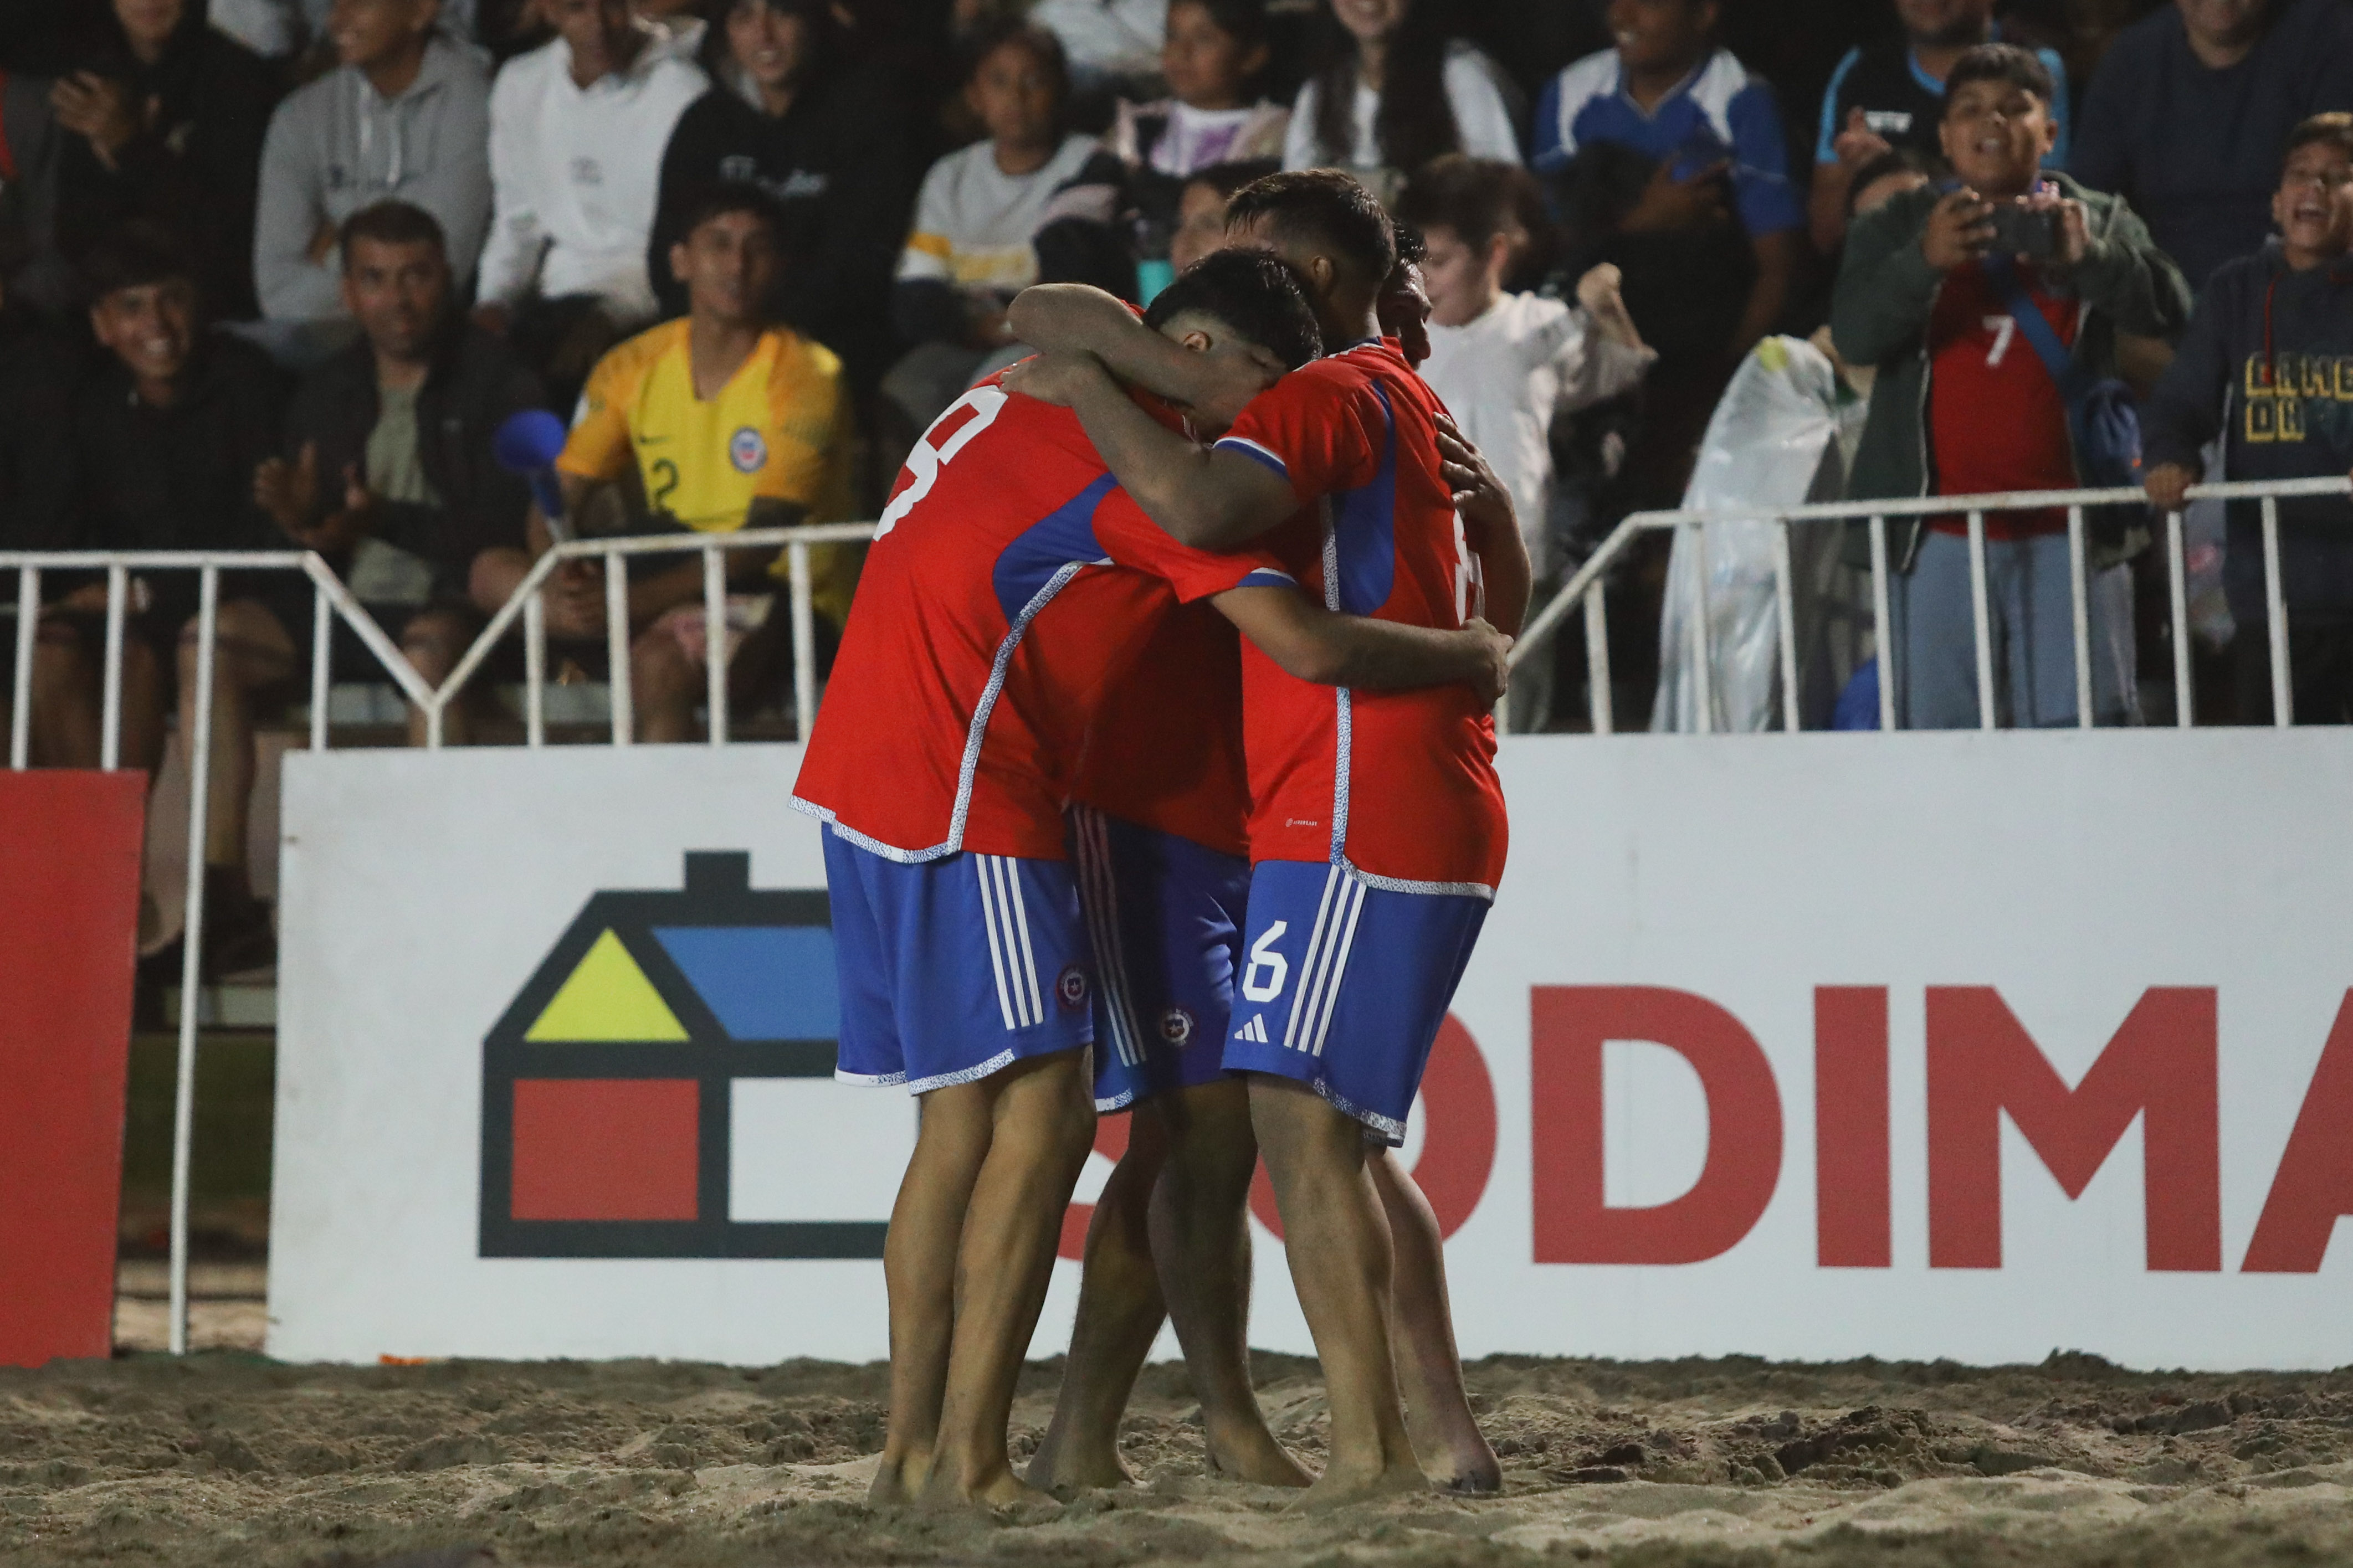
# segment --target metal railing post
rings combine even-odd
[[[23,772],[29,764],[31,691],[35,642],[38,618],[39,568],[28,565],[19,567],[16,651],[10,724],[10,769]]]
[[[1693,619],[1690,637],[1695,679],[1696,732],[1703,734],[1714,732],[1713,677],[1710,657],[1710,606],[1708,586],[1710,567],[1705,522],[1691,525],[1695,571]]]
[[[205,901],[218,602],[218,567],[201,567],[192,731],[181,737],[190,777],[186,888],[185,899],[179,1030],[174,1099],[171,1188],[168,1346],[171,1354],[185,1354],[187,1349],[188,1207],[198,1017],[200,1012]]]
[[[1980,710],[1979,729],[1989,731],[1996,728],[1998,717],[1995,693],[1984,516],[1983,510],[1973,510],[1967,514],[1977,685]]]
[[[604,556],[610,707],[611,743],[617,747],[633,744],[634,730],[626,558],[617,551],[607,551]]]
[[[2094,727],[2094,688],[2090,642],[2085,516],[2083,508],[2079,505],[2068,508],[2069,562],[2075,685],[2079,728]]]
[[[314,583],[314,616],[312,634],[311,750],[322,752],[328,746],[329,710],[332,688],[331,665],[332,604],[326,588]]]
[[[1784,730],[1793,734],[1801,729],[1798,670],[1793,572],[1788,521],[1776,519],[1772,523],[1773,563],[1778,603],[1778,636]]]
[[[1869,534],[1873,583],[1875,648],[1878,664],[1879,723],[1883,732],[1892,731],[1895,728],[1897,672],[1894,632],[1893,625],[1886,517],[1875,515],[1870,519]]]
[[[535,586],[530,588],[523,608],[525,637],[525,710],[527,746],[537,750],[545,744],[544,693],[546,653],[545,614],[543,590]]]
[[[719,546],[706,542],[702,550],[705,628],[706,701],[709,712],[708,739],[712,748],[726,746],[728,739],[728,701],[727,611],[725,563]]]
[[[817,712],[818,700],[810,545],[796,541],[787,545],[797,738],[805,743],[809,738]]]
[[[2188,729],[2194,726],[2194,698],[2187,603],[2186,552],[2183,513],[2178,510],[2167,513],[2168,592],[2178,728]]]
[[[2262,525],[2264,564],[2270,672],[2274,727],[2287,727],[2293,723],[2293,698],[2287,614],[2284,599],[2280,553],[2277,496],[2268,495],[2262,498]]]
[[[1600,736],[1613,733],[1614,707],[1605,605],[1606,597],[1601,580],[1597,576],[1585,591],[1584,601],[1588,676],[1588,709],[1592,732]]]
[[[120,765],[122,713],[123,644],[128,606],[129,583],[127,568],[118,563],[108,567],[101,732],[101,768],[107,772],[117,771]]]

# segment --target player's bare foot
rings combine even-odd
[[[1308,1488],[1315,1479],[1298,1464],[1263,1426],[1252,1423],[1231,1434],[1209,1433],[1207,1443],[1208,1468],[1213,1475],[1247,1483],[1290,1488]]]
[[[924,1509],[944,1510],[981,1510],[996,1511],[1036,1504],[1053,1505],[1057,1500],[1048,1493],[1015,1476],[1008,1467],[997,1467],[990,1473],[966,1481],[947,1465],[936,1465],[916,1500]]]
[[[1027,1484],[1054,1494],[1135,1486],[1135,1480],[1113,1450],[1092,1445],[1065,1444],[1050,1427],[1026,1470]]]
[[[1424,1471],[1435,1486],[1457,1495],[1492,1495],[1502,1490],[1503,1479],[1499,1459],[1465,1410],[1458,1423],[1459,1430],[1438,1431],[1438,1423],[1419,1419],[1419,1410],[1408,1406],[1408,1426],[1417,1454],[1429,1456]]]
[[[1430,1480],[1409,1458],[1377,1470],[1362,1470],[1337,1465],[1326,1469],[1285,1511],[1297,1512],[1319,1512],[1402,1495],[1425,1494],[1431,1489]]]
[[[867,1505],[873,1508],[907,1506],[915,1502],[923,1491],[931,1468],[931,1457],[927,1452],[896,1457],[884,1454],[868,1492]]]

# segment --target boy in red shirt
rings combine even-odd
[[[2069,395],[2114,374],[2117,332],[2171,339],[2188,315],[2187,286],[2126,204],[2039,167],[2055,137],[2051,76],[2032,52],[2005,44],[1971,47],[1947,73],[1941,143],[1958,182],[1903,194],[1854,223],[1832,302],[1832,336],[1846,359],[1881,370],[1850,490],[1857,498],[2077,489],[2084,481],[2070,432]],[[2020,727],[2076,723],[2071,578],[2065,511],[1988,513],[1986,566],[1997,707]],[[1967,518],[1889,519],[1892,644],[1900,724],[1914,728],[1966,728],[1980,723]],[[2132,703],[2131,580],[2120,564],[2147,537],[2095,513],[2087,560],[2094,706],[2100,722],[2123,722]],[[1998,251],[1997,234],[2039,226],[2030,255]],[[2047,365],[2040,338],[2065,361],[2064,385]]]
[[[1424,1064],[1501,874],[1506,830],[1489,714],[1463,693],[1336,692],[1299,682],[1245,649],[1243,712],[1252,798],[1248,931],[1223,1066],[1249,1074],[1251,1121],[1275,1184],[1293,1280],[1324,1363],[1333,1412],[1330,1459],[1309,1500],[1324,1505],[1427,1485],[1406,1432],[1388,1320],[1394,1262],[1381,1184],[1394,1163],[1367,1147],[1400,1142]],[[1527,561],[1509,512],[1469,509],[1479,535],[1466,538],[1439,436],[1444,411],[1377,322],[1376,302],[1396,257],[1387,214],[1346,175],[1325,171],[1274,175],[1238,193],[1229,216],[1234,243],[1276,254],[1305,275],[1327,341],[1347,344],[1264,394],[1206,451],[1119,411],[1134,405],[1101,363],[1084,353],[1056,355],[1014,378],[1027,391],[1076,406],[1097,449],[1151,518],[1187,543],[1219,550],[1257,541],[1333,609],[1434,628],[1466,624],[1484,593],[1498,626],[1516,629],[1528,595]],[[1112,368],[1152,386],[1168,353],[1084,291],[1039,289],[1017,300],[1013,318],[1024,340],[1047,348],[1103,348]],[[1434,1374],[1419,1358],[1407,1370],[1419,1384]],[[1438,1274],[1434,1259],[1398,1276]]]
[[[1504,640],[1484,627],[1451,631],[1383,625],[1319,609],[1266,554],[1211,556],[1179,546],[1149,522],[1104,470],[1073,416],[986,382],[959,399],[917,443],[882,517],[792,802],[823,820],[843,1013],[837,1075],[850,1082],[902,1086],[923,1098],[918,1144],[894,1208],[886,1254],[892,1343],[891,1419],[873,1500],[1002,1505],[1038,1495],[1011,1475],[1004,1437],[1015,1381],[1041,1304],[1060,1221],[1093,1132],[1087,1063],[1094,963],[1062,824],[1073,763],[1091,715],[1178,599],[1210,599],[1285,668],[1383,686],[1462,679],[1495,692]],[[1294,279],[1266,258],[1238,256],[1171,291],[1164,316],[1185,330],[1197,417],[1219,426],[1281,368],[1313,356],[1318,338]]]

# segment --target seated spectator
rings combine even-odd
[[[478,318],[491,330],[508,332],[516,353],[561,400],[575,390],[590,364],[617,336],[640,326],[657,313],[645,250],[655,219],[661,153],[683,110],[710,85],[700,68],[670,52],[665,35],[634,20],[625,0],[542,0],[558,37],[501,68],[491,92],[490,156],[494,195],[493,224],[480,260]]]
[[[0,287],[18,306],[62,313],[72,301],[75,279],[58,241],[58,180],[65,140],[50,101],[51,83],[0,68],[0,230],[10,237],[7,258],[0,266]]]
[[[2340,0],[2176,0],[2124,30],[2104,58],[2085,96],[2068,167],[2085,184],[2123,195],[2144,215],[2157,241],[2198,289],[2221,264],[2257,250],[2265,241],[2278,151],[2294,127],[2314,113],[2353,109],[2353,19]]]
[[[1500,72],[1479,50],[1446,32],[1447,8],[1437,0],[1328,0],[1317,16],[1313,73],[1294,101],[1282,154],[1283,168],[1336,167],[1349,171],[1384,200],[1393,200],[1405,175],[1438,155],[1457,152],[1478,157],[1519,162],[1520,139]]]
[[[910,440],[962,394],[984,362],[1013,344],[1005,310],[1018,290],[1039,281],[1094,281],[1124,295],[1133,291],[1133,268],[1110,225],[1122,170],[1093,139],[1064,129],[1069,81],[1060,45],[1045,30],[1013,21],[985,33],[974,54],[965,97],[989,137],[938,160],[923,179],[893,287],[892,316],[902,340],[915,345],[883,379],[882,395],[909,427],[899,434]]]
[[[659,207],[647,261],[669,315],[685,309],[684,294],[667,266],[681,207],[700,187],[723,179],[748,180],[767,192],[779,205],[782,247],[789,259],[777,308],[783,320],[839,354],[854,384],[871,391],[891,358],[890,277],[905,230],[917,173],[904,109],[878,72],[845,60],[839,25],[825,0],[732,0],[705,44],[705,61],[714,86],[683,113],[662,157]]]
[[[194,275],[210,310],[222,319],[245,320],[256,314],[250,257],[261,146],[279,93],[276,74],[265,61],[206,24],[204,0],[112,0],[100,29],[99,48],[86,65],[55,82],[51,101],[59,125],[69,133],[59,167],[58,223],[67,255],[79,254],[132,217],[163,224],[185,236],[195,245]]]
[[[1428,251],[1422,269],[1430,303],[1430,356],[1419,370],[1511,492],[1538,584],[1555,580],[1559,563],[1551,559],[1552,426],[1556,416],[1620,395],[1638,384],[1656,355],[1643,344],[1620,297],[1617,269],[1604,263],[1578,279],[1577,306],[1528,292],[1506,292],[1506,279],[1522,269],[1546,223],[1535,181],[1519,164],[1448,155],[1432,162],[1408,184],[1398,205],[1399,218],[1420,228]],[[1511,700],[1514,730],[1541,731],[1549,719],[1550,659],[1536,659],[1515,675]]]
[[[1873,44],[1851,48],[1838,62],[1823,97],[1809,210],[1813,244],[1825,255],[1834,255],[1843,239],[1849,191],[1862,167],[1898,147],[1932,158],[1937,153],[1945,76],[1968,48],[1990,41],[2009,41],[1992,15],[1994,0],[1894,0],[1901,32]],[[2034,50],[2052,79],[2055,140],[2045,167],[2064,167],[2070,143],[2065,68],[2056,50]]]
[[[1028,7],[1028,20],[1053,33],[1063,48],[1077,87],[1083,92],[1147,79],[1162,63],[1172,0],[1036,0]]]
[[[2142,414],[2147,493],[2160,510],[2175,510],[2205,470],[2200,450],[2219,435],[2224,437],[2225,472],[2234,481],[2335,476],[2353,468],[2353,407],[2344,402],[2340,373],[2353,353],[2353,115],[2340,112],[2314,116],[2294,131],[2273,203],[2280,237],[2218,269],[2201,290],[2179,349]],[[2342,497],[2318,497],[2279,501],[2281,585],[2288,628],[2292,718],[2298,723],[2353,723],[2353,510]],[[2248,724],[2273,721],[2270,648],[2260,500],[2229,501],[2224,585],[2236,631],[2233,658],[2238,718]]]
[[[597,366],[557,468],[567,517],[579,518],[596,489],[638,475],[650,516],[628,528],[720,532],[847,517],[849,423],[836,356],[778,324],[768,314],[777,261],[774,205],[756,186],[714,186],[687,210],[670,265],[688,289],[689,314],[622,343]],[[686,741],[705,690],[706,623],[700,555],[649,556],[629,584],[630,674],[638,737],[648,742]],[[726,660],[734,701],[750,702],[772,688],[790,647],[789,615],[773,591],[787,568],[782,552],[730,552]],[[604,642],[607,615],[601,567],[590,562],[562,566],[547,589],[547,627],[554,637]],[[812,551],[817,605],[824,622],[836,629],[846,616],[859,557],[854,547],[830,546]],[[485,602],[502,602],[529,566],[522,552],[506,552],[475,574]],[[545,548],[545,522],[533,515],[534,547]]]
[[[1177,226],[1185,182],[1201,170],[1236,161],[1277,159],[1282,148],[1290,111],[1258,96],[1253,86],[1270,59],[1264,0],[1172,0],[1160,62],[1170,97],[1141,105],[1123,99],[1103,145],[1129,168],[1125,200],[1137,226],[1140,255],[1148,261],[1162,258]]]
[[[172,235],[135,223],[93,249],[87,265],[90,327],[105,355],[74,405],[75,457],[79,471],[85,547],[101,550],[239,552],[287,548],[287,540],[253,502],[253,472],[277,447],[286,388],[277,369],[260,350],[228,333],[206,330],[192,251]],[[254,729],[257,704],[292,689],[304,666],[312,589],[298,573],[222,574],[212,697],[212,773],[202,864],[207,911],[202,963],[207,977],[268,964],[275,955],[269,915],[247,880],[249,797],[258,773]],[[122,754],[128,765],[156,769],[164,752],[165,704],[176,687],[182,767],[187,765],[196,731],[198,574],[181,569],[133,576],[122,669]],[[74,589],[45,618],[38,651],[46,692],[72,710],[71,727],[85,740],[76,765],[96,765],[107,589],[102,582]]]
[[[1636,505],[1677,505],[1700,436],[1731,371],[1784,312],[1804,247],[1802,205],[1787,175],[1784,132],[1772,89],[1712,41],[1719,14],[1716,0],[1612,0],[1608,16],[1618,47],[1575,62],[1546,88],[1536,114],[1534,166],[1553,177],[1576,272],[1607,260],[1621,268],[1629,313],[1661,357],[1646,402],[1642,432],[1630,458],[1628,481]]]
[[[1171,238],[1169,258],[1172,272],[1180,275],[1200,258],[1224,247],[1227,209],[1233,195],[1245,185],[1278,170],[1279,165],[1272,158],[1216,164],[1196,172],[1187,179],[1180,197],[1176,226]]]
[[[263,314],[275,321],[303,322],[344,318],[349,272],[334,251],[339,227],[354,213],[391,200],[422,208],[435,218],[460,289],[470,285],[490,217],[491,186],[487,154],[489,77],[477,54],[435,32],[441,0],[337,0],[330,32],[341,67],[292,94],[277,109],[265,145],[253,266]]]
[[[468,595],[475,564],[489,550],[522,548],[527,490],[491,457],[492,435],[511,414],[540,403],[540,388],[499,340],[464,319],[439,225],[424,208],[385,201],[346,218],[337,237],[345,306],[364,338],[306,374],[287,416],[284,454],[263,461],[254,477],[255,500],[287,535],[324,555],[426,680],[438,687],[482,625]],[[354,639],[333,656],[335,667],[361,679],[376,668]],[[464,742],[469,714],[454,707],[446,716],[445,739]],[[412,707],[408,721],[412,745],[425,742],[424,714]]]
[[[1950,71],[1941,142],[1960,186],[1914,189],[1854,221],[1833,297],[1831,325],[1837,350],[1852,363],[1878,365],[1878,378],[1849,487],[1855,499],[2073,489],[2082,482],[2070,430],[2069,388],[2055,382],[2016,313],[2032,310],[2073,360],[2073,380],[2113,377],[2118,332],[2171,340],[2189,312],[2187,286],[2125,201],[2039,168],[2056,134],[2048,110],[2052,81],[2036,56],[2010,45],[1973,48]],[[1989,514],[1984,522],[1998,710],[2021,728],[2077,722],[2070,562],[2065,512]],[[1888,521],[1897,713],[1906,728],[1959,728],[1980,722],[1967,521],[1952,516]],[[2120,563],[2146,542],[2146,532],[2095,515],[2088,553],[2092,683],[2097,722],[2126,722],[2134,704],[2130,575]],[[1998,205],[2050,215],[2052,249],[2041,260],[1991,253]]]

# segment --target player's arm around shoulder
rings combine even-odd
[[[1161,424],[1135,404],[1101,361],[1085,353],[1057,352],[1016,367],[1004,377],[1007,389],[1074,410],[1103,462],[1151,521],[1182,544],[1210,551],[1232,549],[1261,535],[1289,518],[1300,503],[1285,473],[1231,448],[1205,448]]]
[[[1245,584],[1212,596],[1211,604],[1286,673],[1309,683],[1373,690],[1403,690],[1462,682],[1471,686],[1484,708],[1500,700],[1508,683],[1508,653],[1513,639],[1479,619],[1458,630],[1425,627],[1342,614],[1319,605],[1293,585]]]

